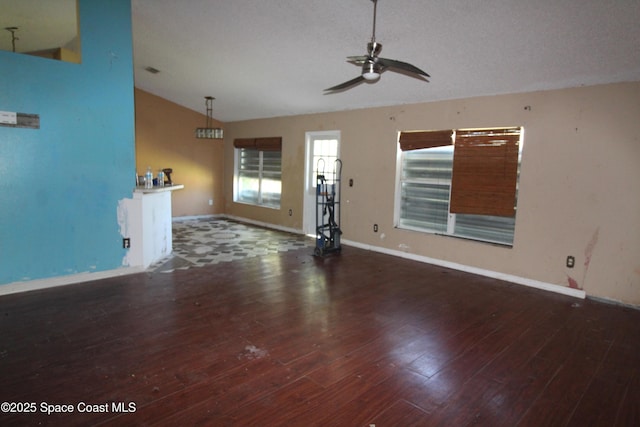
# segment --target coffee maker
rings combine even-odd
[[[173,172],[172,168],[166,168],[162,170],[166,178],[165,182],[166,183],[164,184],[169,186],[173,184],[172,182],[171,175]]]

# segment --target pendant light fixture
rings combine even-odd
[[[196,128],[195,133],[196,138],[209,139],[223,139],[223,129],[219,128],[213,128],[212,125],[213,120],[212,115],[212,103],[215,98],[211,96],[205,96],[206,114],[206,127],[202,128]]]

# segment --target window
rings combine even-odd
[[[235,159],[236,177],[234,196],[234,201],[273,208],[280,208],[281,188],[281,138],[258,138],[254,139],[238,139],[234,141],[236,155]]]
[[[336,172],[336,162],[338,158],[338,139],[334,138],[330,139],[313,139],[313,154],[311,160],[311,165],[312,173],[310,176],[310,187],[315,189],[317,182],[316,178],[319,173],[329,178],[334,176]]]
[[[400,133],[399,180],[396,201],[396,223],[399,228],[436,233],[507,245],[512,245],[514,233],[518,174],[521,155],[521,128],[493,129],[425,132],[404,132]]]

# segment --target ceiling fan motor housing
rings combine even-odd
[[[381,66],[375,60],[375,59],[370,57],[364,62],[362,70],[362,75],[365,79],[369,81],[373,81],[379,79],[381,71]]]
[[[381,52],[382,48],[382,44],[374,41],[372,41],[367,44],[367,49],[370,56],[377,57],[380,52]]]
[[[368,43],[367,48],[369,55],[368,59],[364,61],[362,71],[362,75],[366,80],[370,81],[374,81],[379,79],[382,68],[376,60],[377,55],[379,54],[382,48],[382,44],[376,42],[372,40],[372,41]]]

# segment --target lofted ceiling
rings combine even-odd
[[[135,79],[137,87],[187,107],[205,113],[204,96],[214,95],[213,116],[223,122],[391,105],[607,83],[640,80],[640,0],[378,0],[376,40],[384,45],[380,56],[410,62],[432,75],[429,83],[391,71],[385,72],[377,83],[365,83],[344,92],[327,95],[322,90],[358,76],[361,69],[345,61],[347,56],[364,54],[372,33],[373,5],[372,0],[184,0],[132,0]],[[154,75],[143,70],[150,65],[161,72]]]
[[[432,75],[429,83],[388,70],[376,83],[364,83],[344,92],[324,94],[322,90],[359,76],[360,68],[346,61],[347,56],[364,54],[372,33],[373,5],[372,0],[131,0],[132,12],[135,84],[139,88],[204,114],[206,95],[214,96],[213,117],[224,122],[422,102],[640,80],[640,0],[378,0],[376,40],[384,45],[380,57],[407,61]],[[148,67],[159,69],[157,75],[144,71]]]

